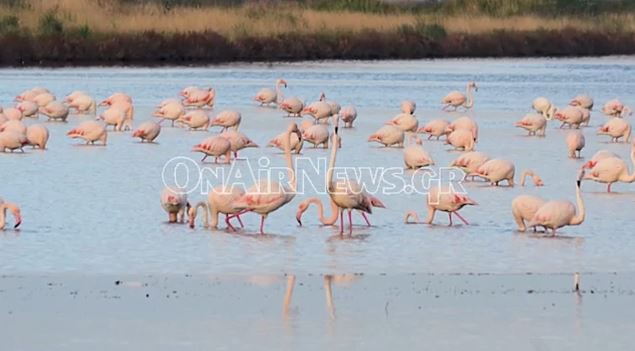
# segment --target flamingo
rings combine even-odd
[[[577,106],[587,110],[592,110],[592,108],[594,104],[593,98],[587,95],[583,94],[575,97],[569,102],[569,105],[573,106]]]
[[[547,120],[552,120],[554,116],[558,109],[545,97],[539,97],[534,99],[532,103],[532,107],[535,111],[539,113]]]
[[[304,106],[304,102],[297,97],[290,97],[281,101],[279,105],[280,109],[286,112],[288,117],[301,117],[301,113],[303,112]]]
[[[569,201],[565,200],[555,200],[549,201],[540,206],[527,226],[530,227],[541,226],[552,231],[552,236],[556,236],[556,230],[568,225],[571,226],[580,225],[585,220],[585,211],[584,202],[580,192],[581,179],[584,172],[581,172],[576,182],[576,196],[577,210],[575,205]]]
[[[578,131],[568,133],[565,139],[568,151],[569,158],[581,158],[581,151],[585,145],[585,138],[582,132]]]
[[[221,112],[215,117],[210,121],[210,126],[222,126],[221,132],[227,130],[231,129],[238,130],[240,125],[241,119],[241,115],[239,112],[231,110],[226,110]]]
[[[39,107],[39,112],[45,115],[49,118],[49,121],[59,121],[66,122],[69,112],[69,108],[60,102],[56,101],[52,101],[44,106]]]
[[[339,137],[338,132],[339,126],[339,116],[334,115],[334,132],[332,138],[331,153],[326,176],[327,191],[331,199],[338,207],[340,215],[340,237],[344,232],[344,211],[348,211],[349,229],[349,235],[352,235],[352,210],[357,210],[371,214],[373,205],[371,196],[367,194],[361,185],[357,182],[352,180],[342,179],[335,181],[333,179],[337,151],[339,147]],[[397,128],[403,134],[404,132]]]
[[[307,106],[302,110],[302,114],[307,114],[314,118],[317,124],[318,123],[323,120],[325,121],[333,115],[331,106],[327,102],[323,101],[318,101],[312,103]]]
[[[189,212],[190,205],[187,199],[187,194],[171,187],[165,187],[162,191],[160,195],[160,199],[162,208],[168,213],[168,222],[171,223],[178,223],[176,222],[184,223],[185,214]]]
[[[466,87],[466,93],[464,94],[458,91],[453,91],[447,94],[440,102],[444,105],[442,109],[446,110],[450,107],[454,107],[453,111],[457,111],[458,107],[463,107],[466,111],[472,108],[474,104],[474,99],[472,90],[477,91],[479,90],[475,82],[469,81]]]
[[[53,102],[57,99],[55,97],[52,93],[45,92],[35,96],[32,101],[37,104],[40,108],[44,107]]]
[[[28,145],[28,141],[24,133],[20,133],[13,131],[4,131],[0,133],[0,152],[6,152],[7,149],[12,152],[19,149],[24,153],[23,146]]]
[[[357,111],[354,106],[350,105],[342,108],[339,113],[339,117],[344,124],[345,129],[346,128],[351,128],[353,127],[353,123],[357,117]]]
[[[400,104],[400,111],[403,113],[407,114],[414,115],[416,108],[416,103],[412,100],[403,100]]]
[[[141,139],[141,142],[146,142],[153,143],[160,133],[162,127],[157,123],[151,121],[147,121],[136,127],[138,128],[132,132],[132,137]]]
[[[515,126],[522,128],[528,131],[528,135],[532,136],[538,135],[544,137],[546,133],[547,120],[541,115],[537,114],[527,114],[519,121],[515,123]]]
[[[450,164],[450,167],[457,167],[462,169],[466,173],[465,177],[466,179],[468,175],[472,175],[473,180],[479,167],[481,166],[491,158],[488,155],[482,152],[474,151],[469,151],[471,152],[464,153],[456,159]]]
[[[209,128],[210,124],[210,118],[204,110],[193,110],[186,113],[179,118],[178,121],[188,126],[190,130],[198,130],[205,131]]]
[[[40,124],[35,124],[27,127],[26,135],[28,144],[33,146],[33,148],[37,147],[42,150],[46,149],[46,145],[48,141],[49,137],[49,133],[48,129],[44,126]]]
[[[510,161],[502,159],[490,159],[478,168],[474,174],[469,174],[482,177],[491,183],[491,185],[499,186],[499,183],[505,179],[510,187],[514,187],[514,182],[515,168],[514,164]],[[544,184],[541,178],[531,171],[524,171],[522,175],[521,185],[524,185],[524,180],[527,175],[531,175],[535,186],[542,186]]]
[[[0,132],[9,131],[21,134],[26,134],[27,130],[27,126],[25,124],[18,120],[9,120],[0,125]]]
[[[298,209],[296,213],[296,219],[299,225],[302,226],[302,215],[307,211],[311,204],[316,205],[318,210],[318,218],[321,224],[330,226],[335,224],[337,222],[339,209],[338,205],[330,198],[331,215],[327,216],[324,215],[324,207],[322,202],[318,197],[313,197],[303,201],[298,205]],[[370,202],[373,207],[385,208],[385,206],[378,198],[370,196]],[[365,212],[361,211],[358,211],[369,227],[371,225]]]
[[[537,196],[529,195],[520,195],[515,198],[512,202],[512,214],[520,232],[525,232],[527,228],[526,223],[532,220],[539,208],[543,206],[547,201]],[[536,231],[536,227],[534,225],[533,229]]]
[[[213,108],[215,101],[216,91],[212,88],[194,88],[187,93],[182,102],[183,106],[187,107],[202,108]]]
[[[131,121],[126,118],[125,112],[117,107],[110,107],[99,115],[95,119],[104,121],[106,128],[109,126],[113,126],[113,131],[118,131],[129,130]]]
[[[281,91],[281,86],[287,87],[287,82],[283,79],[277,79],[275,86],[275,90],[270,88],[264,88],[258,91],[254,99],[256,101],[262,106],[269,105],[273,103],[277,104],[281,101],[278,98],[282,96]]]
[[[584,122],[584,118],[583,113],[579,107],[568,106],[564,108],[555,112],[554,117],[558,120],[562,122],[560,128],[562,128],[566,125],[569,125],[570,128],[574,128],[579,129],[581,124]]]
[[[479,130],[478,125],[475,120],[467,116],[463,116],[456,119],[449,124],[447,128],[447,132],[450,133],[457,130],[462,129],[467,130],[471,132],[475,143],[478,139],[478,134]]]
[[[225,222],[229,230],[236,231],[235,227],[229,221],[235,216],[239,221],[241,227],[244,227],[239,215],[249,210],[237,204],[245,194],[243,190],[238,187],[233,186],[219,185],[211,190],[208,194],[208,198],[207,202],[199,202],[188,210],[189,223],[190,228],[194,228],[197,215],[198,215],[198,209],[202,208],[204,212],[204,228],[218,229],[218,218],[219,214],[225,214]]]
[[[422,145],[421,139],[415,134],[411,136],[411,144],[403,150],[404,157],[404,161],[406,168],[411,169],[415,169],[432,165],[434,165],[434,161],[430,155],[427,152]],[[414,145],[412,142],[414,139]]]
[[[631,115],[632,111],[630,107],[626,106],[620,101],[617,99],[613,99],[608,101],[607,101],[603,107],[602,112],[606,115],[612,117],[623,117]]]
[[[611,136],[612,142],[618,142],[619,138],[623,138],[623,142],[625,143],[629,142],[630,137],[632,129],[630,123],[623,119],[619,118],[610,118],[604,125],[598,129],[597,134],[600,135],[607,135]]]
[[[301,133],[299,134],[293,133],[291,136],[291,144],[290,146],[292,151],[297,154],[300,154],[303,146],[303,141]],[[271,140],[267,145],[269,147],[275,147],[284,151],[286,135],[286,132],[283,132]]]
[[[450,122],[446,120],[442,119],[436,119],[429,122],[423,127],[418,129],[417,132],[420,133],[428,134],[428,140],[435,136],[438,141],[441,136],[449,134],[448,128],[450,124]]]
[[[37,87],[32,89],[24,91],[17,96],[16,96],[15,100],[18,102],[27,101],[33,101],[37,95],[39,95],[43,93],[49,93],[49,89]]]
[[[297,189],[297,180],[291,156],[291,135],[295,134],[301,139],[300,132],[296,123],[291,123],[285,132],[286,138],[284,142],[285,158],[289,180],[289,184],[283,184],[273,180],[262,179],[252,186],[247,191],[236,203],[238,207],[249,209],[249,211],[259,214],[261,216],[260,225],[260,234],[264,234],[264,223],[267,216],[290,202],[295,197]]]
[[[377,131],[368,138],[368,142],[377,142],[384,145],[384,147],[395,146],[399,147],[403,147],[405,137],[404,132],[401,128],[391,125],[384,125]]]
[[[132,98],[127,94],[125,93],[119,92],[115,92],[110,96],[102,101],[99,105],[100,106],[112,106],[113,104],[120,103],[127,103],[132,104],[133,102]]]
[[[582,169],[589,169],[593,167],[597,161],[599,161],[606,158],[610,158],[614,157],[617,158],[621,158],[620,156],[610,151],[606,150],[598,150],[592,157],[589,161],[582,166]]]
[[[468,205],[478,205],[478,203],[469,197],[465,195],[457,193],[453,186],[448,184],[431,187],[427,197],[428,216],[424,223],[427,224],[432,224],[436,211],[440,211],[447,212],[449,216],[449,226],[453,226],[452,214],[455,214],[464,224],[469,225],[469,224],[458,212],[459,210]],[[420,223],[419,218],[415,211],[408,211],[405,216],[404,223],[411,225],[410,218],[414,218],[415,222],[413,223]]]
[[[14,225],[14,229],[17,229],[21,225],[22,221],[21,213],[20,209],[18,205],[14,203],[9,203],[0,198],[0,230],[3,230],[6,224],[6,213],[8,209],[13,215],[15,221]]]
[[[80,92],[76,92],[68,96],[65,100],[69,108],[75,109],[79,114],[89,114],[93,115],[96,114],[96,103],[94,99],[90,96]]]
[[[192,152],[200,152],[204,154],[204,156],[201,160],[203,163],[208,156],[214,156],[215,158],[214,163],[218,163],[218,159],[221,155],[225,155],[225,163],[228,164],[231,162],[230,151],[231,153],[231,143],[226,139],[222,137],[218,136],[212,136],[205,139],[201,142],[193,147]]]
[[[314,148],[317,148],[318,145],[322,145],[323,148],[328,148],[329,133],[328,129],[325,125],[317,124],[318,125],[313,125],[302,132],[302,139],[305,141],[310,143],[314,145]]]
[[[340,104],[335,101],[327,99],[325,93],[321,92],[319,99],[319,101],[322,101],[327,103],[331,108],[331,115],[335,115],[339,113],[341,109],[341,108]]]
[[[234,154],[234,158],[238,158],[238,151],[239,151],[245,148],[258,147],[258,145],[250,139],[244,134],[240,132],[233,130],[228,130],[218,135],[226,139],[230,142],[230,149]]]
[[[5,108],[2,112],[7,120],[18,120],[18,121],[22,120],[23,116],[23,114],[21,110],[16,108],[10,107],[9,108]]]
[[[401,113],[390,120],[386,122],[386,125],[390,125],[397,126],[405,132],[416,132],[418,128],[418,122],[417,118],[413,115],[404,113]]]
[[[95,144],[95,142],[100,141],[104,147],[107,143],[107,131],[105,126],[95,121],[85,121],[80,124],[75,128],[71,129],[66,135],[72,138],[80,138],[85,140],[87,144]]]
[[[583,166],[582,170],[589,169],[589,172],[585,174],[582,179],[587,180],[592,180],[601,183],[607,183],[607,192],[611,192],[612,184],[618,182],[631,183],[635,182],[635,140],[631,146],[631,152],[630,154],[633,171],[630,175],[629,173],[628,166],[624,160],[616,156],[611,156],[606,152],[598,159],[589,161]]]
[[[178,102],[172,101],[161,106],[159,106],[155,111],[153,115],[156,117],[160,118],[159,124],[163,122],[163,120],[170,120],[173,128],[175,121],[179,119],[185,114],[185,110],[182,104]]]
[[[63,102],[65,103],[69,103],[76,99],[77,98],[83,95],[87,95],[84,91],[76,90],[64,97]]]
[[[461,149],[465,151],[473,151],[475,146],[474,135],[472,131],[465,129],[459,129],[450,133],[447,137],[445,144],[452,145],[457,150]]]
[[[33,102],[31,101],[22,101],[22,102],[17,103],[16,108],[22,112],[23,117],[37,117],[37,116],[39,112],[39,106]]]

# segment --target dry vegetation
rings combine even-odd
[[[0,6],[0,16],[16,16],[22,29],[37,32],[41,25],[43,15],[50,14],[63,23],[64,28],[86,28],[95,33],[137,33],[147,31],[163,33],[180,33],[214,31],[228,38],[272,36],[289,33],[318,33],[341,32],[357,33],[368,30],[388,32],[401,30],[404,26],[439,25],[449,34],[456,33],[478,34],[501,30],[528,31],[572,28],[583,31],[635,32],[635,15],[630,13],[597,15],[592,18],[582,15],[562,15],[550,17],[534,14],[499,17],[481,14],[471,16],[459,13],[445,14],[418,12],[377,13],[340,11],[323,11],[292,5],[267,5],[248,4],[236,7],[204,7],[198,8],[177,6],[170,9],[156,3],[130,4],[101,0],[24,0],[21,6]],[[469,13],[477,12],[473,8]]]

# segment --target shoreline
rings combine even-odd
[[[390,32],[368,31],[360,33],[288,34],[260,38],[248,37],[230,40],[215,32],[180,34],[163,34],[155,32],[145,32],[141,34],[95,34],[88,37],[73,35],[42,36],[15,34],[7,34],[0,37],[0,44],[3,48],[0,58],[0,67],[83,67],[100,66],[104,67],[133,66],[159,67],[164,66],[203,66],[212,64],[293,62],[335,60],[399,60],[453,58],[523,58],[546,57],[591,57],[635,54],[635,33],[604,33],[571,29],[562,30],[516,31],[500,31],[478,34],[448,34],[442,38],[431,38],[416,32]]]

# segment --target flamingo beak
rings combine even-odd
[[[298,223],[299,226],[303,226],[302,225],[301,217],[298,215],[296,215],[296,219]]]

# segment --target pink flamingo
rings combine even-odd
[[[308,142],[314,145],[314,148],[317,148],[319,144],[324,148],[328,148],[329,133],[328,128],[324,125],[320,124],[316,124],[302,131],[302,139],[307,142]]]
[[[312,197],[301,202],[296,213],[296,219],[299,225],[302,226],[302,216],[307,211],[311,204],[316,205],[318,210],[318,218],[321,224],[329,226],[333,225],[336,223],[339,216],[339,206],[330,198],[331,213],[328,217],[324,215],[324,207],[322,201],[316,197]],[[377,198],[369,195],[371,206],[374,207],[385,208],[385,205]],[[358,211],[368,226],[372,226],[365,212],[361,211]]]
[[[39,112],[39,106],[33,102],[31,101],[22,101],[22,102],[17,103],[16,108],[22,112],[23,117],[37,117],[37,116]]]
[[[27,130],[27,126],[25,124],[18,120],[8,120],[0,125],[0,132],[10,131],[13,132],[21,134],[26,134]]]
[[[488,155],[482,152],[474,151],[463,153],[463,154],[453,161],[450,165],[450,167],[457,167],[462,169],[465,173],[465,179],[469,175],[471,175],[473,181],[479,167],[489,160],[490,158]]]
[[[95,142],[100,141],[104,147],[107,143],[107,132],[105,127],[101,124],[95,121],[85,121],[75,128],[71,129],[66,135],[72,138],[80,138],[85,140],[87,144],[95,144]]]
[[[566,139],[566,143],[568,151],[569,158],[581,158],[581,151],[585,145],[585,138],[581,131],[574,131],[567,134]]]
[[[547,120],[541,115],[535,114],[527,114],[519,121],[515,123],[515,126],[522,128],[528,131],[528,135],[532,136],[538,135],[544,137],[546,133]]]
[[[389,125],[397,126],[405,132],[416,132],[418,128],[418,122],[417,118],[413,115],[404,113],[401,113],[385,123]]]
[[[341,108],[340,104],[335,101],[327,99],[325,93],[321,92],[319,99],[319,101],[322,101],[327,103],[331,108],[331,115],[335,115],[339,113],[341,109]]]
[[[584,118],[583,113],[579,107],[568,106],[558,111],[553,115],[556,119],[562,122],[560,128],[562,128],[566,125],[569,125],[570,128],[574,128],[579,129],[581,124],[584,122]]]
[[[212,88],[195,88],[188,91],[182,102],[184,107],[207,108],[213,108],[215,101],[216,91]]]
[[[603,153],[599,159],[589,161],[584,165],[582,169],[589,169],[589,172],[584,175],[582,179],[587,180],[592,180],[601,183],[607,183],[607,192],[611,193],[611,188],[612,184],[618,182],[631,183],[635,182],[635,140],[631,146],[631,152],[630,154],[633,171],[630,175],[629,173],[628,166],[624,160],[615,156],[611,156],[606,152]]]
[[[153,116],[160,118],[159,124],[163,122],[163,120],[170,120],[172,127],[174,127],[174,123],[185,115],[185,110],[182,104],[178,102],[172,101],[158,107],[154,112]]]
[[[446,135],[446,137],[449,133],[448,126],[449,128],[450,122],[443,119],[435,119],[426,124],[425,126],[418,129],[417,132],[420,133],[428,134],[428,140],[435,136],[438,141],[441,136]]]
[[[582,171],[576,182],[576,196],[577,210],[575,205],[569,201],[565,200],[555,200],[549,201],[540,206],[527,226],[530,227],[541,226],[552,231],[552,236],[556,236],[556,230],[565,226],[571,226],[580,225],[585,220],[585,208],[580,189],[581,179],[583,173]]]
[[[589,96],[584,94],[574,97],[569,103],[569,105],[573,106],[577,106],[583,108],[587,110],[592,110],[594,103],[593,99]]]
[[[238,151],[247,148],[254,147],[258,148],[258,145],[250,139],[244,134],[240,132],[233,130],[228,130],[218,135],[226,139],[230,142],[230,149],[236,159],[238,158]]]
[[[37,147],[42,150],[46,149],[46,145],[48,141],[49,137],[49,133],[48,129],[44,126],[39,124],[35,124],[27,127],[26,135],[28,144],[33,146],[33,148]]]
[[[261,106],[268,105],[273,103],[278,104],[281,100],[278,98],[282,96],[281,90],[281,86],[287,87],[287,82],[283,79],[277,79],[275,86],[275,90],[270,88],[264,88],[258,91],[258,92],[254,98],[254,100],[258,102]]]
[[[15,221],[14,225],[14,229],[17,229],[21,225],[22,221],[21,212],[19,207],[17,204],[13,203],[4,202],[4,200],[0,198],[0,230],[3,230],[6,224],[6,212],[7,210],[11,211]]]
[[[24,117],[22,112],[20,109],[9,107],[10,108],[6,108],[2,111],[1,111],[4,115],[6,119],[11,120],[16,120],[20,121]]]
[[[204,110],[193,110],[186,113],[179,118],[178,121],[188,126],[190,130],[197,130],[206,131],[209,127],[211,122],[209,117]]]
[[[414,115],[416,108],[416,104],[417,103],[412,100],[403,100],[400,104],[400,111],[403,113],[407,114]]]
[[[214,156],[215,158],[214,163],[218,163],[218,159],[221,155],[225,155],[225,163],[228,164],[231,162],[231,143],[226,139],[222,137],[218,136],[212,136],[205,139],[201,142],[193,147],[192,152],[200,152],[204,154],[204,156],[201,160],[203,163],[208,156]]]
[[[505,180],[510,187],[514,187],[515,165],[510,161],[502,159],[490,159],[478,168],[474,175],[484,178],[494,186],[498,186],[501,181]],[[524,183],[526,176],[531,175],[535,186],[542,186],[544,183],[541,178],[532,171],[528,170],[523,172],[521,179],[521,185],[524,185]]]
[[[629,142],[630,137],[632,129],[630,123],[623,119],[619,118],[610,118],[604,125],[598,129],[597,134],[600,135],[607,135],[611,136],[611,141],[617,143],[620,138],[623,138],[623,142],[625,143]]]
[[[478,205],[477,202],[465,195],[458,194],[452,185],[440,185],[431,188],[428,194],[427,199],[428,214],[427,219],[423,222],[426,224],[432,224],[436,211],[447,212],[449,217],[449,226],[453,226],[452,214],[455,214],[464,224],[469,225],[468,221],[463,218],[458,212],[459,210],[468,205]],[[410,211],[405,214],[404,223],[409,224],[416,224],[420,223],[418,215],[415,211]],[[410,222],[410,218],[414,218],[414,222]]]
[[[210,121],[210,126],[222,126],[221,132],[231,128],[238,131],[242,117],[240,113],[236,111],[230,110],[226,110],[221,112],[215,117]]]
[[[86,94],[80,92],[76,92],[66,97],[65,101],[70,109],[75,109],[77,113],[82,114],[96,114],[96,110],[97,106],[95,100],[90,96]]]
[[[57,101],[53,101],[38,109],[40,113],[46,115],[49,119],[49,121],[54,121],[52,120],[65,122],[69,114],[69,110],[67,106]]]
[[[238,203],[245,193],[239,187],[220,185],[211,190],[208,195],[208,202],[199,202],[188,210],[189,222],[190,227],[194,228],[197,215],[198,215],[198,209],[202,208],[204,212],[204,228],[218,229],[218,218],[219,214],[225,214],[225,222],[229,230],[234,231],[236,230],[230,221],[233,217],[237,218],[241,226],[244,227],[240,215],[248,210],[240,205]]]
[[[539,197],[531,195],[520,195],[515,198],[512,202],[512,214],[520,232],[525,232],[527,228],[526,223],[532,220],[539,208],[543,206],[546,202],[545,200]],[[534,226],[534,232],[536,231],[536,227]]]
[[[377,142],[384,145],[384,147],[396,146],[397,147],[403,147],[405,135],[403,130],[401,128],[391,125],[384,125],[377,131],[371,135],[368,139],[369,142]]]
[[[292,133],[291,136],[291,144],[290,146],[292,151],[297,154],[300,154],[303,146],[303,140],[301,132],[300,134]],[[271,140],[267,145],[269,147],[275,147],[284,151],[285,145],[286,136],[286,132],[283,132]]]
[[[184,219],[187,212],[189,213],[190,205],[187,199],[187,194],[177,190],[170,187],[165,187],[162,191],[160,197],[161,205],[164,210],[168,213],[168,223],[176,223],[177,221],[184,224]]]
[[[552,120],[554,116],[558,109],[545,97],[539,97],[534,99],[532,103],[532,107],[535,111],[539,113],[547,120]]]
[[[26,101],[33,101],[37,95],[39,95],[43,93],[50,93],[48,89],[39,87],[24,91],[17,96],[16,96],[15,100],[19,102]]]
[[[147,121],[136,127],[138,128],[132,132],[132,137],[141,139],[141,142],[153,143],[160,133],[162,127],[157,123],[151,121]]]
[[[466,111],[472,108],[474,104],[473,90],[478,92],[478,88],[475,82],[469,81],[466,87],[466,93],[464,94],[458,91],[453,91],[447,94],[440,102],[444,105],[442,109],[446,110],[450,107],[454,107],[453,111],[457,111],[458,107],[463,107]]]
[[[617,99],[614,99],[607,101],[603,107],[602,112],[606,115],[612,117],[620,117],[620,118],[631,115],[632,111],[630,107],[626,106],[620,101]]]
[[[28,144],[28,140],[24,133],[18,133],[14,131],[4,131],[0,133],[0,152],[6,152],[7,149],[12,152],[19,149],[24,153],[23,147]]]
[[[473,151],[475,146],[474,135],[472,131],[465,129],[458,129],[448,134],[445,144],[452,145],[455,149],[459,150],[468,151]]]
[[[404,156],[404,161],[406,168],[411,169],[415,169],[429,166],[434,165],[434,161],[422,145],[421,139],[415,134],[411,136],[410,142],[411,141],[410,145],[405,148],[403,152]],[[411,142],[414,140],[414,143]]]
[[[32,101],[38,105],[39,107],[43,107],[55,101],[56,99],[54,95],[50,93],[46,92],[42,93],[35,96]]]
[[[110,107],[97,116],[96,120],[102,120],[107,128],[109,126],[113,126],[113,131],[122,131],[131,129],[130,125],[131,121],[126,118],[125,112],[117,107]]]
[[[323,101],[318,101],[312,103],[307,106],[302,110],[302,114],[307,114],[314,118],[317,123],[323,120],[325,121],[332,116],[332,107],[327,102]]]
[[[291,156],[291,134],[297,134],[300,138],[300,132],[296,123],[291,123],[286,131],[285,150],[285,158],[289,180],[289,184],[283,184],[276,181],[262,179],[247,190],[243,197],[236,202],[238,207],[247,209],[260,215],[261,216],[260,227],[260,233],[264,235],[264,223],[267,216],[290,202],[296,196],[297,180]]]
[[[351,128],[353,127],[353,123],[357,117],[357,111],[354,106],[350,105],[342,108],[339,113],[339,116],[342,122],[344,122],[344,127],[347,128]]]

